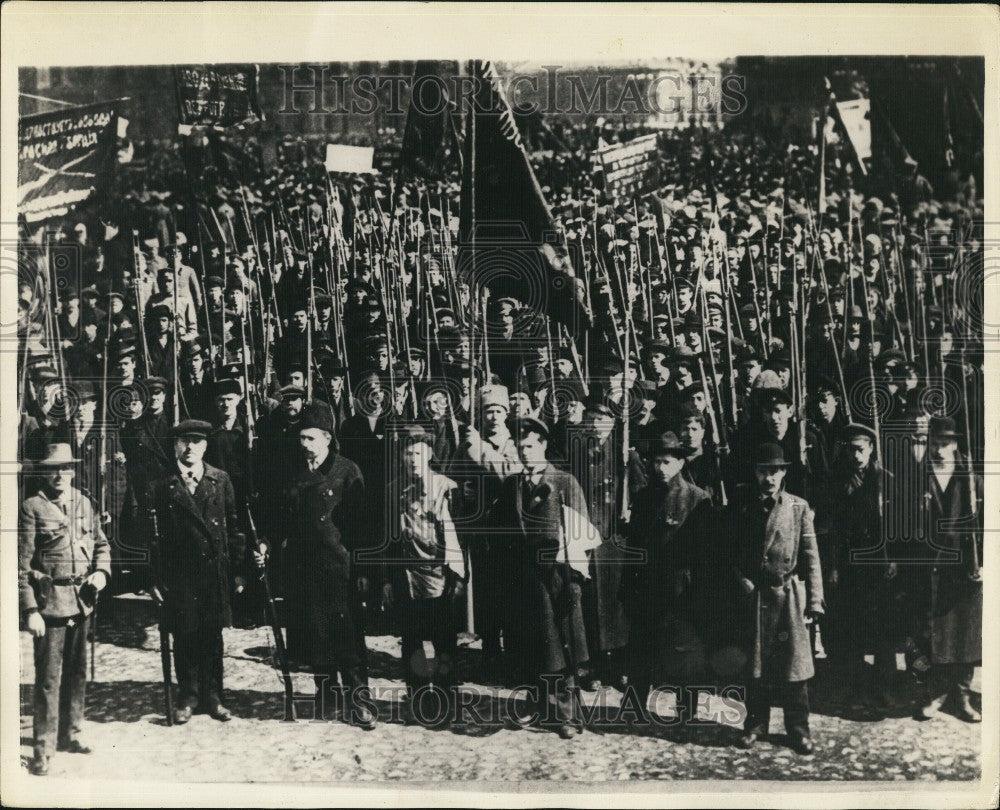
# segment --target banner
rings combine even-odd
[[[454,128],[455,102],[450,98],[448,88],[449,77],[454,77],[457,72],[457,63],[449,60],[423,60],[417,62],[410,91],[410,99],[403,138],[401,157],[402,166],[416,175],[433,180],[443,179],[446,173],[450,144],[457,150]]]
[[[374,148],[353,146],[338,144],[327,144],[325,162],[326,172],[365,173],[371,173],[373,169]]]
[[[19,121],[18,210],[31,223],[65,215],[76,207],[104,189],[112,176],[117,155],[118,113],[121,101],[111,101],[24,117]]]
[[[250,64],[236,65],[204,65],[179,66],[175,68],[175,80],[180,124],[188,126],[212,126],[221,128],[255,122],[262,118],[258,97],[258,66]]]
[[[472,101],[474,111],[465,136],[460,220],[461,272],[499,297],[507,295],[567,326],[574,336],[593,322],[583,287],[567,255],[565,243],[558,240],[554,222],[533,169],[498,74],[491,62],[475,62],[473,66],[474,93]]]
[[[872,157],[872,149],[870,103],[870,99],[860,99],[844,102],[838,102],[836,105],[838,113],[855,151],[863,169],[864,167],[863,161]]]
[[[613,144],[600,149],[599,154],[604,173],[606,192],[617,199],[628,199],[651,190],[657,186],[659,178],[659,163],[657,147],[657,135],[652,134],[637,138],[625,144]]]

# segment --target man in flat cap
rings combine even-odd
[[[565,562],[564,506],[585,519],[589,513],[581,488],[572,474],[555,468],[546,458],[549,436],[548,427],[538,419],[528,417],[518,423],[517,446],[523,472],[505,479],[490,517],[497,530],[498,557],[503,561],[496,574],[509,583],[508,616],[505,626],[510,632],[509,655],[520,668],[518,684],[534,683],[535,712],[532,717],[540,726],[556,729],[565,740],[576,736],[580,722],[576,693],[576,667],[589,659],[580,601],[580,574]]]
[[[356,553],[370,544],[371,507],[365,496],[365,482],[357,465],[337,452],[330,410],[308,405],[298,423],[301,463],[292,473],[280,510],[281,525],[276,531],[283,547],[282,573],[290,630],[297,627],[305,636],[306,653],[313,670],[320,705],[333,710],[341,709],[343,720],[367,730],[373,728],[378,716],[369,691],[363,626],[359,620],[360,606],[353,580]]]
[[[20,613],[33,640],[35,673],[34,702],[34,774],[47,775],[54,750],[85,754],[92,750],[79,739],[84,713],[86,674],[86,642],[90,618],[99,592],[111,581],[111,551],[89,497],[72,484],[80,461],[73,457],[69,443],[50,444],[43,457],[34,463],[42,483],[37,494],[25,500],[19,512],[18,575]]]
[[[210,423],[186,419],[170,430],[174,459],[171,471],[151,484],[148,497],[150,537],[153,543],[153,598],[163,605],[164,624],[173,637],[174,665],[179,689],[173,722],[184,725],[196,709],[222,722],[231,720],[231,713],[223,704],[223,628],[232,624],[230,601],[231,574],[243,568],[248,556],[245,537],[238,532],[238,512],[233,487],[228,474],[204,462]]]
[[[396,435],[400,456],[400,475],[390,484],[387,499],[393,519],[383,554],[384,574],[383,599],[397,609],[402,625],[402,646],[401,653],[410,711],[418,722],[434,724],[447,721],[455,706],[456,658],[459,601],[464,596],[467,574],[464,557],[451,516],[457,484],[451,479],[432,470],[433,436],[421,425],[407,425]],[[427,688],[443,691],[432,710],[422,699]],[[429,660],[424,654],[423,641],[431,641],[435,656]],[[440,710],[448,710],[442,719]]]

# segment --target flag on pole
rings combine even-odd
[[[494,296],[509,296],[564,325],[575,335],[592,323],[583,285],[575,273],[532,168],[525,147],[495,67],[488,61],[475,61],[471,70],[473,83],[466,128],[460,226],[460,269],[464,276],[489,289]]]
[[[449,92],[448,78],[457,75],[457,62],[450,60],[423,60],[417,62],[410,90],[410,98],[400,157],[401,165],[414,174],[433,180],[444,179],[450,153],[459,155],[454,119],[456,105]]]

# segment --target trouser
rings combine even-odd
[[[401,603],[402,642],[401,655],[404,668],[404,678],[409,691],[430,683],[443,687],[451,687],[456,680],[455,667],[455,658],[457,647],[457,633],[454,603],[447,595],[435,598],[407,600]],[[435,660],[432,666],[423,655],[423,641],[429,641],[433,644]]]
[[[562,674],[543,674],[537,681],[538,698],[535,709],[538,713],[539,725],[544,728],[556,728],[566,724],[582,727],[577,695],[576,677]]]
[[[34,714],[34,752],[36,756],[52,754],[56,741],[64,743],[75,739],[81,730],[84,713],[86,674],[86,644],[89,619],[81,615],[67,619],[45,619],[46,631],[44,636],[34,639],[35,684],[33,692]]]
[[[768,733],[771,705],[779,705],[784,711],[784,722],[786,731],[794,740],[810,736],[809,721],[809,706],[807,681],[768,683],[760,679],[753,679],[746,684],[746,699],[747,715],[744,727],[745,732],[763,735]]]
[[[934,664],[930,671],[930,677],[928,687],[930,700],[943,700],[950,696],[957,698],[963,696],[968,696],[971,690],[971,684],[975,668],[975,664]]]
[[[195,631],[173,634],[174,663],[178,686],[178,706],[212,711],[220,705],[223,686],[223,640],[221,627],[216,623],[200,625]]]

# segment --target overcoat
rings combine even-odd
[[[304,466],[289,484],[284,501],[284,550],[282,570],[283,590],[291,611],[304,625],[303,629],[308,638],[313,666],[320,670],[351,665],[364,641],[356,619],[357,607],[351,578],[354,554],[368,544],[370,508],[365,499],[365,482],[357,465],[343,456],[332,452],[314,472]]]
[[[497,576],[509,584],[506,608],[512,644],[508,649],[529,675],[565,672],[573,656],[578,667],[589,659],[578,586],[561,560],[561,508],[563,504],[587,518],[588,510],[580,486],[572,475],[547,464],[541,473],[537,484],[531,485],[525,475],[512,475],[505,480],[492,511],[498,562]]]
[[[982,564],[983,536],[979,521],[982,515],[982,505],[978,502],[974,518],[971,500],[973,493],[966,468],[958,466],[943,491],[928,467],[928,493],[926,499],[927,527],[937,556],[931,571],[931,594],[930,631],[932,659],[935,664],[968,664],[980,662],[982,655],[983,584],[969,577]],[[981,491],[981,478],[973,478],[977,500]]]
[[[773,508],[766,514],[757,495],[743,489],[731,505],[725,530],[734,544],[732,556],[734,577],[737,583],[745,577],[755,585],[752,593],[742,598],[742,617],[745,621],[749,675],[771,682],[793,682],[807,680],[814,675],[811,641],[805,619],[806,611],[823,614],[823,584],[811,509],[805,500],[784,491],[778,492]]]
[[[217,623],[221,628],[232,624],[230,597],[231,569],[242,570],[247,554],[245,537],[237,531],[238,515],[233,487],[228,474],[205,463],[204,473],[193,495],[189,493],[176,468],[150,485],[148,503],[155,512],[157,538],[153,538],[153,564],[155,580],[164,597],[165,625],[172,632],[194,632],[200,626]],[[150,538],[154,528],[149,524]]]

